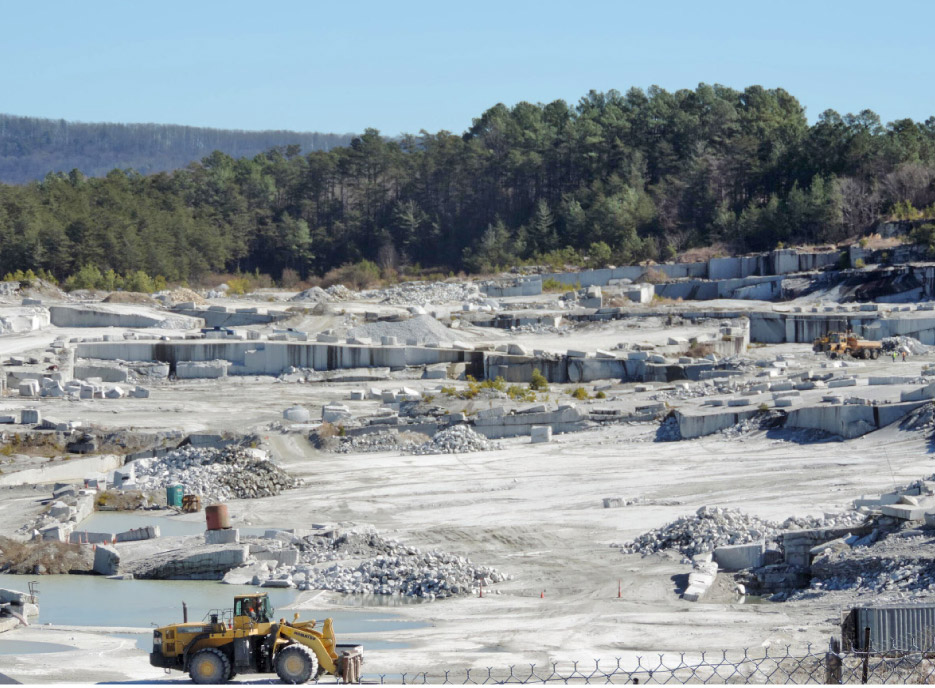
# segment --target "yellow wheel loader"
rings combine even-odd
[[[188,623],[186,610],[184,622],[154,629],[150,662],[152,666],[188,672],[194,682],[200,684],[224,683],[239,673],[276,673],[284,683],[300,684],[326,673],[336,676],[346,683],[359,683],[363,654],[362,646],[336,644],[331,618],[324,620],[320,631],[315,630],[316,621],[299,621],[299,615],[295,614],[293,621],[273,620],[273,613],[267,594],[236,595],[233,610],[211,613],[208,623]]]

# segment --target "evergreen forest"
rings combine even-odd
[[[95,165],[25,183],[0,185],[0,273],[33,270],[62,280],[88,268],[125,274],[139,271],[171,281],[199,281],[209,274],[238,272],[270,275],[275,280],[311,279],[347,265],[373,265],[385,275],[407,270],[487,272],[519,263],[596,264],[670,260],[690,248],[713,246],[726,253],[765,250],[781,245],[834,243],[868,232],[881,219],[917,219],[935,215],[935,116],[921,123],[906,118],[884,124],[871,110],[843,115],[828,109],[811,125],[800,102],[786,90],[752,86],[742,90],[704,84],[672,93],[657,87],[589,93],[577,103],[495,105],[477,117],[464,133],[428,132],[389,138],[372,129],[330,150],[305,150],[307,142],[291,141],[248,156],[214,151],[181,168],[144,174],[150,163],[98,173],[108,156],[102,151]]]

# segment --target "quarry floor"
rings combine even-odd
[[[486,591],[483,598],[467,597],[393,608],[393,615],[425,623],[423,627],[350,638],[339,636],[340,641],[359,642],[380,639],[407,645],[403,649],[367,651],[367,671],[382,674],[595,659],[789,645],[797,652],[811,644],[822,649],[836,629],[842,609],[840,601],[749,604],[684,602],[676,593],[689,568],[673,557],[622,555],[610,546],[708,505],[735,507],[769,520],[841,510],[854,497],[931,474],[933,463],[924,438],[890,427],[858,440],[807,445],[771,440],[761,434],[727,440],[719,436],[684,442],[651,442],[653,425],[626,425],[555,437],[551,444],[530,445],[525,439],[503,441],[499,451],[459,455],[401,456],[389,453],[348,455],[318,453],[301,435],[270,435],[270,446],[290,471],[305,478],[309,485],[274,498],[229,503],[234,521],[245,525],[288,524],[301,528],[324,522],[370,523],[385,534],[411,544],[456,552],[514,575],[514,580]],[[146,655],[128,642],[75,629],[61,632],[36,627],[10,632],[3,637],[69,644],[84,649],[69,658],[67,681],[178,680],[150,667]],[[17,680],[65,681],[61,654],[0,655],[0,670]],[[298,602],[304,616],[323,618],[328,609],[349,606],[339,595],[305,593]],[[650,503],[614,509],[602,509],[602,496],[642,497]]]
[[[467,597],[394,607],[392,615],[423,624],[382,633],[347,637],[336,627],[340,642],[388,641],[404,645],[395,649],[365,650],[365,673],[395,680],[399,674],[554,662],[631,659],[636,655],[786,647],[800,653],[810,644],[821,652],[838,629],[843,604],[840,595],[786,603],[739,604],[727,593],[708,602],[690,603],[678,597],[690,568],[672,555],[623,555],[612,546],[707,506],[734,507],[769,520],[843,510],[862,493],[877,493],[935,472],[928,438],[891,427],[851,441],[798,444],[757,434],[729,438],[720,434],[690,441],[663,443],[653,441],[658,424],[613,425],[575,434],[556,435],[550,444],[530,444],[528,438],[502,440],[498,451],[456,455],[336,454],[317,451],[304,436],[269,429],[293,403],[314,411],[328,401],[346,402],[354,413],[378,408],[378,402],[347,402],[348,390],[368,387],[434,389],[440,381],[400,379],[366,383],[297,384],[252,377],[149,385],[151,398],[85,401],[0,399],[0,413],[34,406],[56,420],[82,420],[110,427],[159,430],[260,432],[277,460],[307,485],[277,497],[228,503],[235,525],[309,527],[322,523],[368,524],[404,543],[454,552],[513,575],[513,580],[485,591],[484,598]],[[188,682],[187,676],[150,667],[146,653],[131,640],[106,634],[108,629],[28,627],[5,633],[0,639],[55,643],[75,648],[66,652],[0,655],[0,672],[25,683],[90,682]],[[669,336],[688,337],[704,328],[670,328],[660,320],[634,328],[627,321],[594,325],[574,335],[518,333],[464,327],[466,341],[512,341],[549,350],[612,348],[618,341],[664,343]],[[0,492],[0,533],[11,533],[37,509],[36,493],[27,488]],[[297,604],[305,616],[322,619],[330,609],[357,608],[358,602],[335,594],[303,593]],[[62,331],[55,329],[0,338],[0,354],[7,355],[48,346]],[[835,374],[916,375],[935,355],[896,364],[881,360]],[[636,394],[633,385],[614,384],[604,407],[630,408],[649,401],[655,392]],[[794,353],[801,368],[820,366],[807,345],[785,345],[752,350],[750,357]],[[841,393],[898,399],[899,386],[834,390]],[[640,505],[604,510],[602,497],[645,499]],[[71,337],[121,333],[110,328],[68,332]],[[671,403],[688,409],[701,407],[701,398]],[[241,676],[239,682],[267,682],[269,677]],[[164,601],[174,615],[178,599]],[[88,625],[94,625],[93,604],[89,604]],[[802,396],[817,403],[821,391]]]

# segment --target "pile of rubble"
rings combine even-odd
[[[412,339],[421,343],[432,342],[449,342],[456,341],[457,337],[450,329],[434,318],[428,315],[418,315],[407,320],[397,321],[383,321],[363,324],[348,331],[349,336],[359,338],[370,338],[379,342],[383,336],[395,337],[403,344]]]
[[[408,282],[389,287],[385,289],[362,292],[360,296],[370,299],[378,299],[384,304],[409,306],[413,305],[424,306],[430,304],[439,304],[452,302],[475,303],[485,300],[476,284],[470,283],[424,282]]]
[[[407,433],[401,434],[394,431],[385,431],[350,437],[341,438],[340,444],[333,450],[338,453],[360,453],[379,452],[399,450],[407,451],[422,446],[422,442],[414,440],[412,436],[426,436],[413,433]]]
[[[475,565],[467,558],[437,550],[425,551],[383,538],[373,530],[354,530],[346,532],[300,538],[283,534],[300,551],[295,565],[255,565],[231,571],[224,579],[228,582],[236,582],[252,575],[251,584],[258,585],[274,581],[303,590],[327,590],[344,593],[412,596],[433,599],[475,593],[480,585],[485,587],[502,582],[509,578],[493,568]],[[267,561],[276,562],[279,558],[275,557]]]
[[[684,517],[662,527],[643,534],[631,542],[615,546],[625,553],[637,553],[644,556],[669,549],[677,550],[687,557],[712,551],[720,546],[744,544],[759,541],[775,541],[784,531],[815,528],[842,527],[861,524],[864,520],[864,516],[855,512],[846,512],[824,519],[808,517],[802,518],[790,518],[782,523],[761,520],[735,509],[703,506],[692,516]]]
[[[814,559],[811,569],[811,592],[847,590],[862,593],[882,594],[892,592],[935,592],[935,569],[930,555],[926,556],[921,546],[931,538],[917,531],[914,536],[911,532],[888,538],[883,542],[874,544],[876,537],[870,536],[849,538],[848,546],[831,548]]]
[[[923,344],[916,338],[905,336],[882,338],[882,343],[884,351],[890,352],[894,350],[898,352],[905,351],[914,356],[927,354],[933,348]]]
[[[404,449],[410,453],[419,455],[464,453],[495,450],[500,448],[498,444],[490,441],[466,425],[456,425],[437,432],[431,441],[421,445]]]
[[[330,303],[337,301],[345,301],[358,297],[356,293],[341,284],[337,284],[331,286],[326,289],[316,286],[310,288],[293,296],[289,301],[300,302]]]
[[[190,493],[197,494],[210,501],[223,501],[234,498],[256,498],[278,495],[285,489],[296,487],[298,482],[269,460],[268,454],[261,450],[231,446],[220,449],[186,446],[158,458],[141,459],[126,465],[135,471],[136,489],[147,491],[163,489],[171,484],[183,484]]]

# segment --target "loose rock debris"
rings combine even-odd
[[[182,484],[192,493],[212,501],[223,501],[234,498],[255,498],[279,495],[284,490],[298,486],[299,482],[269,460],[268,455],[261,450],[232,447],[220,449],[187,446],[176,450],[162,457],[151,459],[141,459],[130,463],[135,469],[138,489],[146,491],[163,489],[171,484]]]
[[[497,584],[511,578],[492,568],[476,565],[467,558],[437,550],[425,551],[382,537],[374,529],[358,529],[300,538],[283,533],[299,551],[299,561],[293,566],[250,566],[232,570],[225,578],[226,582],[235,583],[244,580],[255,585],[262,585],[268,581],[283,581],[288,585],[304,590],[324,590],[355,594],[399,595],[432,599],[477,593],[479,587]],[[356,565],[347,563],[348,559],[360,562]]]
[[[687,557],[712,551],[720,546],[744,544],[759,541],[775,541],[784,531],[824,527],[838,527],[861,524],[865,519],[864,515],[854,512],[845,512],[829,519],[791,517],[782,523],[761,520],[735,509],[703,506],[694,515],[681,518],[658,529],[652,530],[627,543],[616,545],[624,553],[637,553],[644,556],[669,549],[677,550]]]
[[[499,449],[500,445],[489,440],[465,425],[457,425],[440,431],[429,441],[420,441],[419,437],[426,437],[418,433],[397,433],[392,431],[369,434],[342,439],[341,443],[333,450],[339,453],[398,451],[418,455],[466,453]]]

